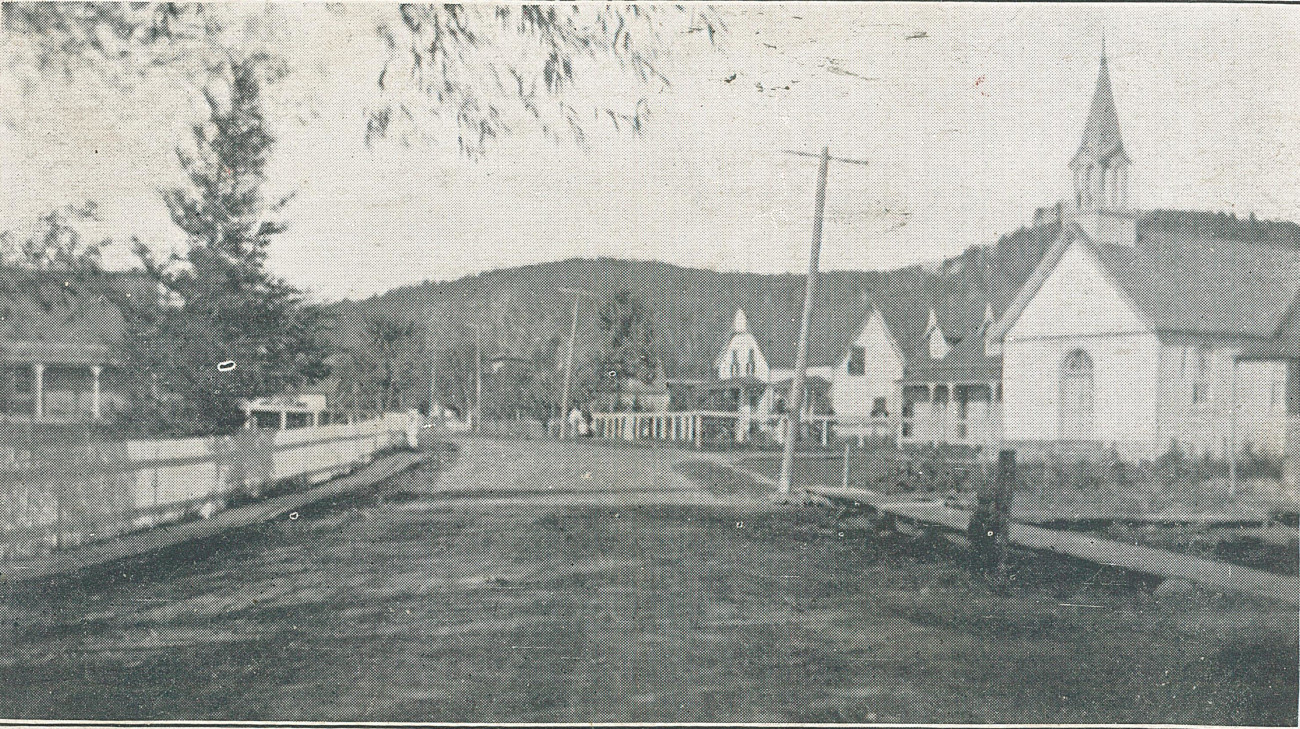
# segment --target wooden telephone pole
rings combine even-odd
[[[560,424],[559,435],[562,440],[565,436],[568,423],[569,405],[571,390],[573,363],[575,352],[578,317],[581,296],[586,295],[594,298],[595,294],[589,291],[568,287],[560,287],[561,291],[573,294],[572,324],[568,341],[563,384],[560,406]]]
[[[477,433],[481,430],[482,408],[482,369],[481,346],[481,326],[477,321],[474,325],[475,333],[475,365],[474,376],[475,398],[473,413],[473,432]]]
[[[789,154],[819,158],[820,164],[816,191],[815,212],[812,239],[794,376],[786,418],[787,424],[781,470],[778,485],[780,494],[784,497],[790,495],[792,490],[792,471],[795,446],[798,436],[806,386],[809,330],[811,309],[813,305],[822,239],[828,167],[831,158],[828,147],[824,147],[820,155],[786,150]],[[837,158],[837,161],[854,164],[867,165],[867,161]]]

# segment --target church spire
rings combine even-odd
[[[1073,174],[1076,206],[1081,210],[1108,209],[1122,209],[1127,207],[1127,168],[1131,162],[1124,149],[1116,107],[1112,89],[1103,39],[1099,71],[1080,146],[1069,166]]]

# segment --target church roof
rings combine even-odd
[[[1190,239],[1162,236],[1141,241],[1137,246],[1092,244],[1101,262],[1157,331],[1231,336],[1274,337],[1300,290],[1300,250],[1240,241],[1206,238]]]
[[[1191,235],[1185,230],[1141,229],[1136,246],[1096,243],[1076,224],[1070,223],[1049,250],[1002,319],[995,326],[991,335],[997,341],[1005,336],[1069,247],[1075,243],[1085,245],[1096,255],[1110,281],[1118,287],[1130,304],[1155,332],[1227,337],[1276,338],[1288,320],[1300,293],[1300,249],[1273,244],[1202,235]]]
[[[1110,80],[1106,58],[1103,51],[1099,72],[1080,146],[1070,165],[1072,169],[1086,166],[1090,163],[1108,166],[1113,157],[1120,156],[1126,163],[1129,159],[1124,151],[1118,116]]]

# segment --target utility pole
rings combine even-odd
[[[434,335],[433,318],[433,309],[431,305],[426,307],[427,328],[426,333],[426,349],[429,359],[429,405],[428,416],[430,424],[434,423],[436,417],[440,433],[444,424],[443,417],[443,409],[438,401],[437,391],[436,362],[435,352],[437,339]]]
[[[475,399],[473,416],[474,422],[472,430],[476,433],[480,432],[482,413],[482,377],[481,346],[481,325],[475,321],[475,375],[474,379],[475,391]]]
[[[791,154],[818,158],[820,162],[816,193],[813,234],[797,352],[794,378],[786,420],[787,424],[781,470],[778,485],[780,496],[787,497],[791,494],[793,458],[800,425],[801,412],[804,406],[806,383],[808,348],[811,309],[813,305],[822,239],[828,167],[831,158],[828,147],[824,147],[820,155],[786,150]],[[866,161],[834,158],[839,161],[855,164],[866,165]]]
[[[573,294],[574,298],[573,304],[571,328],[567,348],[565,370],[560,407],[560,439],[566,438],[572,377],[573,363],[575,351],[580,298],[584,295],[595,297],[594,293],[584,290],[561,286],[560,291]]]

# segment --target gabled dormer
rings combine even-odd
[[[715,368],[719,379],[749,378],[767,381],[769,377],[769,366],[759,348],[757,341],[749,330],[746,316],[742,309],[737,309],[733,322],[732,332],[728,343],[715,362]]]
[[[929,317],[924,337],[927,341],[928,354],[931,359],[943,359],[947,355],[951,348],[946,337],[939,324],[935,310],[931,308],[929,312]]]

